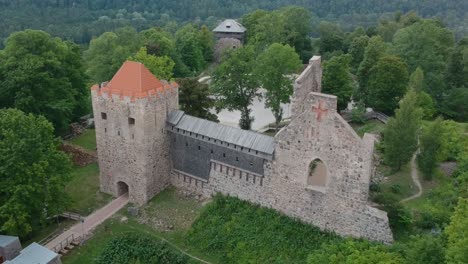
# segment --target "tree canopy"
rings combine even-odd
[[[135,55],[128,58],[128,60],[140,62],[144,64],[158,79],[170,81],[173,75],[173,69],[175,65],[174,61],[170,58],[168,56],[164,56],[158,57],[147,53],[147,47],[142,47]]]
[[[15,33],[7,39],[5,49],[0,51],[0,108],[14,107],[28,113],[41,114],[53,123],[57,133],[63,133],[67,131],[69,123],[89,111],[87,100],[89,92],[86,86],[86,77],[80,55],[79,47],[72,43],[63,41],[52,37],[43,31],[27,30]]]
[[[25,237],[33,231],[37,231],[45,222],[47,218],[62,212],[68,200],[63,187],[70,177],[71,163],[67,155],[58,150],[58,141],[54,138],[53,127],[44,117],[27,114],[15,109],[0,109],[0,187],[0,232]]]
[[[367,86],[367,105],[378,111],[380,111],[388,114],[392,114],[396,107],[407,91],[408,83],[408,72],[406,63],[401,58],[393,56],[385,56],[378,60],[377,64],[370,69],[368,77],[369,78]]]
[[[338,109],[342,110],[346,109],[347,105],[351,101],[351,97],[354,91],[354,82],[351,75],[349,65],[351,61],[351,55],[342,55],[340,56],[336,56],[325,62],[324,67],[323,79],[322,80],[324,93],[332,94],[338,97]]]
[[[254,76],[259,79],[260,85],[266,90],[265,97],[266,101],[265,102],[266,107],[270,108],[275,116],[276,123],[278,126],[281,120],[282,120],[283,112],[281,104],[290,103],[290,97],[293,92],[293,88],[291,74],[296,72],[301,66],[301,62],[298,55],[293,48],[288,45],[282,45],[278,43],[274,43],[267,48],[264,52],[259,55],[255,69]]]
[[[409,162],[414,153],[418,147],[417,134],[420,127],[422,113],[420,109],[417,105],[417,94],[413,91],[410,90],[400,103],[399,109],[396,110],[395,117],[389,119],[383,134],[384,136],[384,162],[395,170],[400,170],[401,166]]]
[[[221,63],[217,68],[213,74],[213,91],[219,100],[220,107],[230,110],[239,110],[241,113],[241,117],[239,125],[242,129],[250,129],[253,118],[251,115],[251,110],[249,107],[252,103],[254,98],[259,96],[258,90],[259,84],[257,77],[253,75],[256,57],[255,52],[253,47],[248,46],[242,48],[236,49],[227,54]]]

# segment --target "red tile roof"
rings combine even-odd
[[[98,84],[92,87],[93,90],[98,90],[99,94],[104,93],[131,97],[132,99],[139,98],[144,98],[148,96],[154,95],[165,90],[169,90],[179,86],[174,82],[168,84],[167,82],[158,80],[141,62],[125,61],[109,83],[105,84],[99,89]]]

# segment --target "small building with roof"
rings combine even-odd
[[[58,254],[36,243],[32,243],[32,244],[25,248],[21,252],[18,256],[11,260],[7,260],[4,264],[62,264],[60,257]]]
[[[224,51],[241,47],[245,41],[245,37],[246,29],[240,23],[233,19],[226,19],[216,27],[213,31],[216,38],[216,43],[214,51],[214,58],[216,62],[219,62],[221,58]]]
[[[18,237],[10,236],[0,235],[0,263],[2,263],[5,261],[10,260],[16,257],[20,252],[22,248]]]
[[[221,23],[213,30],[214,34],[218,41],[219,40],[225,38],[232,38],[237,39],[244,44],[246,28],[241,25],[240,23],[233,19],[226,19]]]

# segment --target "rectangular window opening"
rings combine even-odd
[[[128,121],[129,125],[135,125],[135,119],[130,117],[129,116]]]
[[[107,114],[103,112],[101,112],[101,119],[103,120],[107,120]]]

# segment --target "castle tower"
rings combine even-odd
[[[213,30],[216,40],[215,51],[214,53],[215,61],[218,62],[221,60],[222,53],[227,50],[232,49],[240,48],[245,41],[246,29],[241,24],[236,21],[232,19],[227,19],[221,23]]]
[[[178,108],[178,84],[158,80],[142,63],[127,61],[121,67],[110,82],[94,85],[91,89],[92,101],[95,124],[98,157],[100,169],[100,187],[103,192],[118,196],[128,192],[130,201],[142,205],[162,190],[168,185],[171,166],[169,154],[169,143],[168,136],[165,131],[166,118],[169,112]]]

